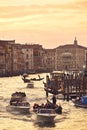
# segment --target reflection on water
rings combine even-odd
[[[36,130],[72,130],[87,130],[87,109],[79,108],[74,107],[72,101],[66,102],[68,101],[64,101],[58,100],[56,101],[61,104],[63,108],[63,114],[61,115],[57,115],[55,119],[55,122],[50,124],[46,123],[37,123],[36,118],[36,114],[34,113],[33,112],[32,108],[34,103],[46,103],[46,97],[43,85],[43,82],[44,80],[45,83],[45,78],[43,81],[38,81],[39,82],[34,82],[34,86],[36,86],[32,89],[26,88],[27,84],[22,81],[21,76],[15,76],[17,77],[0,78],[0,130]],[[16,92],[17,91],[25,92],[26,94],[31,107],[30,110],[30,114],[24,115],[17,112],[11,112],[11,113],[6,111],[6,107],[8,104],[12,93]],[[30,75],[31,78],[33,78],[33,76],[37,78],[38,75]],[[41,74],[41,77],[46,77],[46,74]],[[50,97],[51,99],[51,94]]]

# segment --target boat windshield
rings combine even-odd
[[[41,109],[40,108],[39,113],[50,113],[48,114],[53,113],[54,113],[56,112],[52,109]]]

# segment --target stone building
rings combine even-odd
[[[39,71],[39,73],[42,69],[42,60],[43,56],[42,58],[43,50],[43,49],[41,45],[37,44],[26,44],[22,45],[22,51],[24,55],[24,65],[25,63],[24,68],[24,72],[30,73],[37,72]]]
[[[12,75],[16,75],[23,74],[24,70],[24,55],[22,51],[22,47],[21,44],[13,44],[12,47],[12,60],[11,58],[12,64]]]
[[[24,72],[29,73],[30,73],[30,70],[31,72],[34,68],[33,57],[33,49],[30,45],[26,44],[22,45],[22,50],[24,57]]]
[[[83,70],[84,65],[85,66],[87,67],[87,48],[79,45],[76,39],[76,37],[73,44],[69,44],[63,45],[53,49],[45,49],[41,46],[43,45],[35,44],[17,44],[16,45],[15,40],[0,40],[0,76],[5,76],[16,75],[21,74],[25,72],[29,73],[30,72],[48,72],[53,70],[72,71],[79,71]]]
[[[23,63],[23,54],[21,48],[21,46],[16,44],[15,45],[15,40],[0,40],[0,76],[9,76],[21,73],[21,70],[22,72],[24,67],[23,65],[24,61]]]
[[[12,69],[13,68],[12,63],[12,46],[15,42],[15,40],[0,40],[0,76],[2,76],[7,75],[5,76],[10,75],[11,75]]]
[[[64,70],[69,71],[76,71],[83,70],[83,66],[85,65],[86,67],[86,63],[87,59],[86,61],[87,57],[86,59],[87,55],[86,57],[87,48],[82,46],[78,45],[78,43],[76,39],[75,37],[74,44],[68,44],[61,46],[60,46],[56,48],[55,59],[55,70],[61,70],[66,71]]]
[[[51,71],[55,69],[55,49],[43,49],[43,69],[46,71]]]
[[[42,64],[43,54],[43,50],[42,45],[36,44],[32,44],[34,45],[31,45],[33,49],[33,60],[34,68],[35,72],[41,72],[43,68]]]
[[[36,72],[40,72],[42,69],[42,60],[43,56],[42,58],[43,50],[42,45],[37,44],[34,44],[30,46],[33,48],[33,68],[35,71]]]
[[[5,53],[5,49],[4,45],[0,43],[0,76],[5,75],[5,62],[6,58]]]

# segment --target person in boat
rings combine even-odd
[[[53,95],[52,99],[53,101],[54,106],[56,103],[56,99],[55,95]]]
[[[46,77],[48,87],[50,84],[50,79],[48,75]]]
[[[62,108],[60,104],[58,107],[56,107],[55,111],[57,112],[55,113],[62,114]]]

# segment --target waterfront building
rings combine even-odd
[[[0,76],[9,75],[11,75],[12,69],[13,68],[12,63],[12,46],[15,42],[15,40],[0,40]]]
[[[24,44],[23,46],[22,44],[22,49],[24,60],[24,72],[28,73],[34,69],[33,55],[33,49],[30,45],[26,44]]]
[[[85,65],[86,67],[87,52],[87,48],[82,46],[78,45],[78,43],[75,37],[74,44],[68,44],[60,46],[56,48],[55,57],[55,69],[57,70],[72,71],[79,71],[83,70],[83,66]]]
[[[18,75],[23,73],[24,71],[24,55],[22,51],[22,46],[19,44],[13,44],[12,49],[12,60],[11,58],[12,64],[12,75]]]
[[[24,66],[23,65],[24,61],[23,63],[23,54],[21,50],[21,46],[18,44],[19,45],[15,44],[15,40],[0,40],[0,60],[1,58],[0,63],[0,76],[10,76],[20,74],[23,70]]]
[[[35,44],[19,44],[15,43],[15,40],[0,40],[0,76],[5,76],[16,75],[21,74],[25,72],[29,73],[34,72],[49,72],[53,70],[72,71],[79,71],[83,70],[83,67],[87,67],[87,48],[79,45],[76,38],[75,39],[73,44],[69,44],[63,45],[53,49],[45,49],[41,46],[43,45]]]
[[[43,49],[43,67],[45,71],[51,71],[55,69],[55,49]]]
[[[30,73],[34,72],[38,72],[39,70],[39,73],[42,69],[42,62],[43,56],[42,58],[43,50],[43,49],[41,45],[37,44],[25,44],[23,45],[22,46],[22,51],[24,55],[24,65],[25,63],[24,68],[24,72]]]
[[[43,69],[42,61],[43,57],[43,50],[42,45],[36,44],[32,44],[34,45],[31,45],[33,49],[33,63],[35,72],[41,72]]]
[[[5,75],[5,46],[4,48],[3,44],[0,44],[0,76]]]

